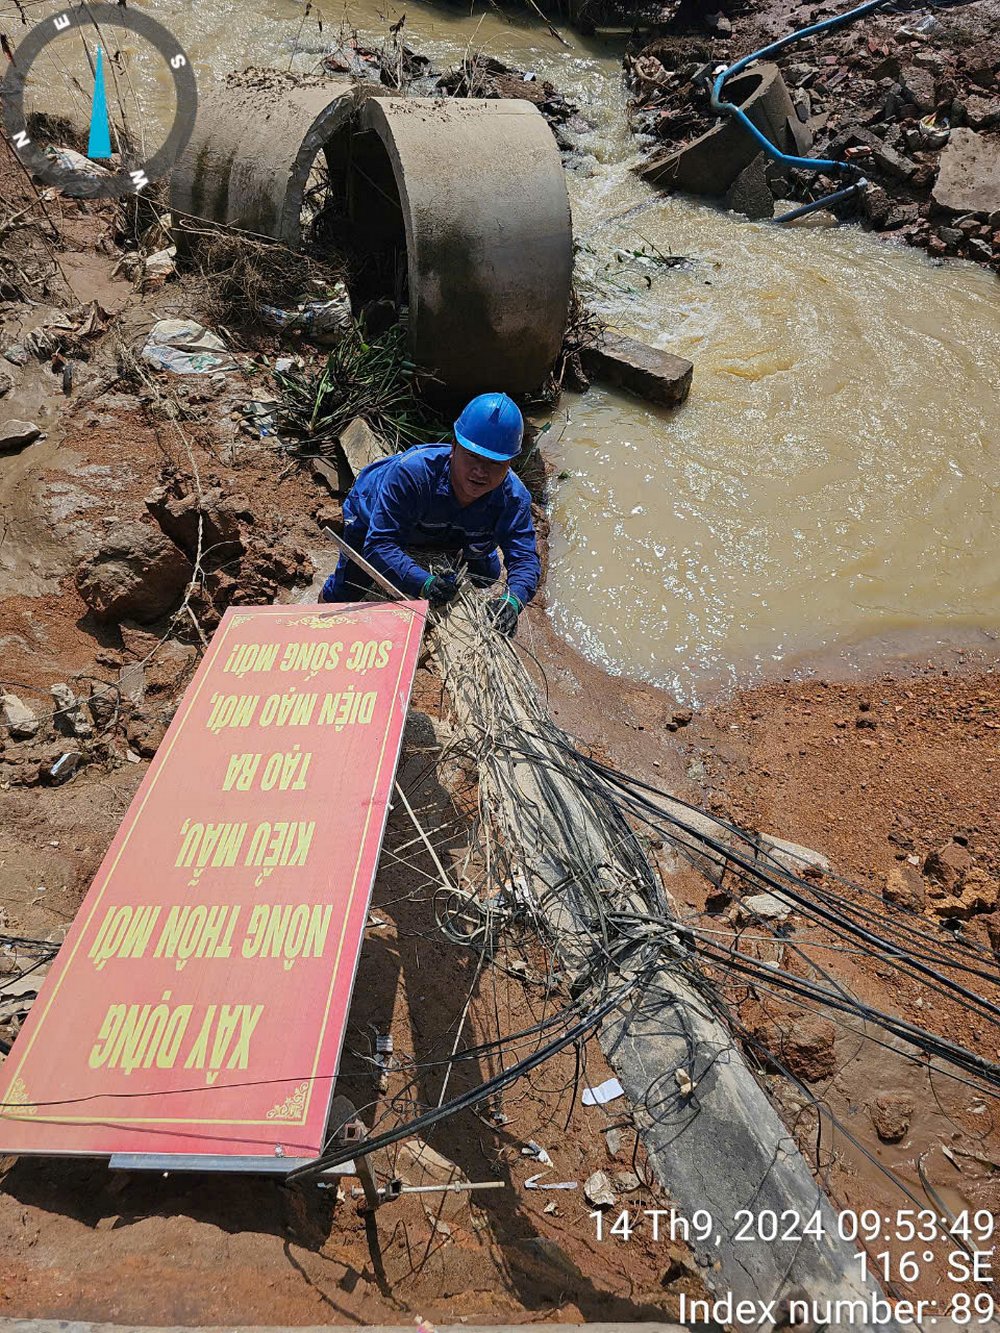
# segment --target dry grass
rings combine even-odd
[[[258,238],[224,227],[205,222],[178,218],[175,224],[184,265],[192,268],[204,279],[200,300],[200,311],[209,322],[247,333],[260,330],[260,306],[269,305],[283,308],[296,303],[304,295],[319,297],[343,277],[344,267],[337,262],[321,262],[311,255],[293,250],[278,242]]]

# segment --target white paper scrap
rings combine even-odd
[[[585,1088],[582,1094],[582,1103],[587,1106],[596,1105],[604,1105],[624,1095],[624,1090],[618,1078],[612,1078],[595,1088]]]

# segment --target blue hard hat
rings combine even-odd
[[[454,424],[454,430],[458,443],[469,451],[495,462],[509,462],[521,452],[524,424],[520,410],[507,394],[500,392],[480,394],[468,403]]]

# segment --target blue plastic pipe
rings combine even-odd
[[[790,167],[858,174],[858,168],[851,163],[827,159],[806,158],[784,153],[766,137],[741,108],[732,103],[721,101],[724,84],[755,61],[772,56],[793,43],[814,35],[847,25],[869,14],[889,2],[889,0],[865,0],[867,1],[842,14],[793,32],[739,60],[719,74],[714,82],[711,99],[712,110],[735,117],[766,153],[777,162]],[[841,191],[835,195],[815,202],[816,207],[841,196]]]

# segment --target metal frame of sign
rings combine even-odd
[[[99,870],[0,1075],[0,1153],[109,1157],[114,1167],[283,1173],[315,1158],[323,1147],[372,891],[428,604],[402,601],[343,606],[238,608],[227,611]]]

